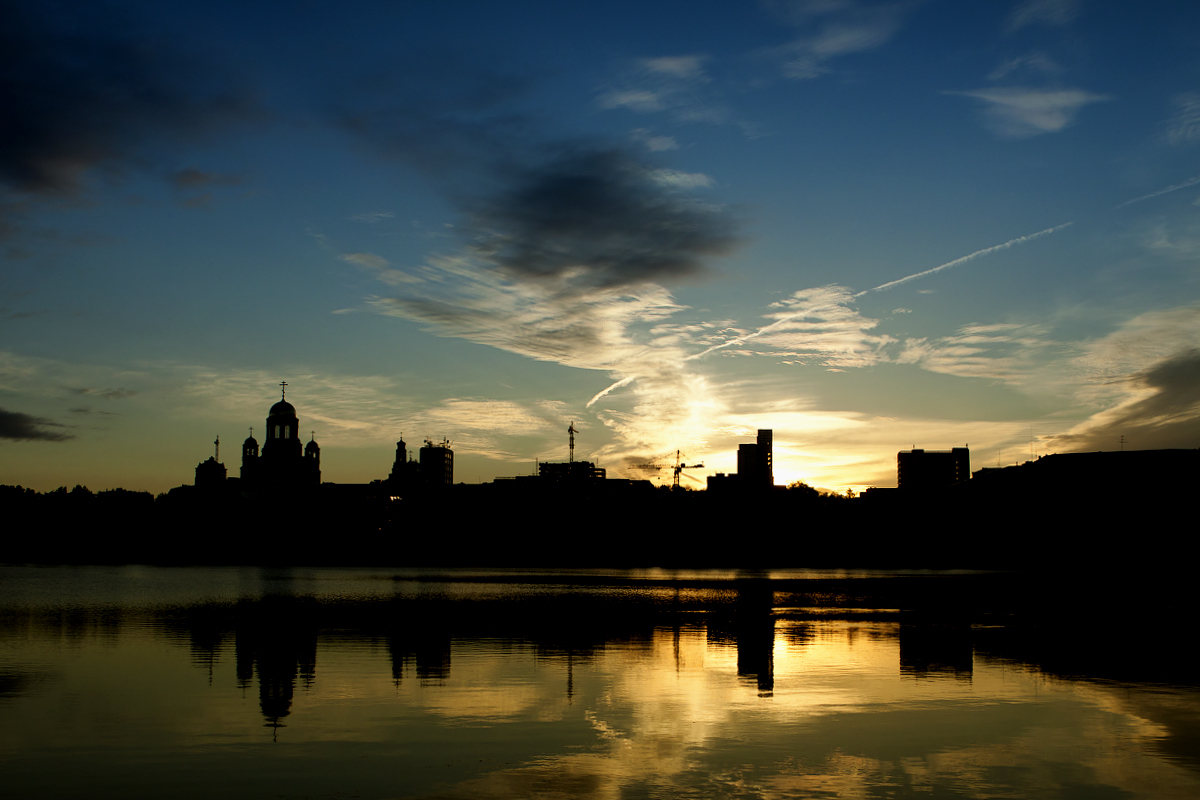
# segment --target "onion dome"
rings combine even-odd
[[[281,400],[272,406],[269,412],[269,416],[286,416],[295,417],[296,413],[295,408],[285,400]]]

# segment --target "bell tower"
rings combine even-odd
[[[302,458],[303,445],[298,432],[299,424],[295,409],[286,399],[286,382],[281,382],[283,393],[281,400],[272,406],[266,421],[267,432],[262,451],[263,458],[272,461],[280,459],[290,460]]]

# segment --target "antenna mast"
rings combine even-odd
[[[569,437],[569,463],[573,463],[574,450],[575,446],[575,435],[578,431],[573,427],[573,420],[568,429]]]

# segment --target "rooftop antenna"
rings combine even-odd
[[[219,462],[219,434],[214,441],[215,449],[215,453],[214,460]]]
[[[573,427],[573,420],[568,429],[569,437],[569,463],[573,463],[573,459],[575,444],[575,435],[578,431]]]

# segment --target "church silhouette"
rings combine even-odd
[[[251,493],[320,485],[320,449],[314,438],[302,446],[299,434],[299,420],[294,406],[286,400],[286,381],[280,384],[282,391],[282,399],[271,407],[266,420],[266,438],[260,453],[258,441],[251,435],[243,442],[241,473],[242,491]]]
[[[313,436],[306,445],[302,445],[299,430],[299,419],[294,406],[286,400],[286,382],[281,382],[282,398],[270,408],[266,421],[266,439],[261,449],[251,430],[242,447],[242,462],[239,481],[228,480],[226,466],[219,461],[219,439],[214,443],[218,448],[216,454],[197,466],[195,486],[206,491],[232,489],[235,482],[236,490],[244,496],[252,496],[317,487],[321,484],[320,449]]]

